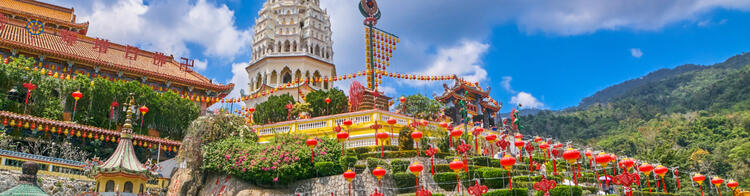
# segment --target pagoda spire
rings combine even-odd
[[[135,105],[134,97],[134,94],[130,92],[129,96],[129,100],[127,104],[127,108],[126,115],[125,124],[124,122],[121,137],[123,138],[127,137],[128,139],[132,138],[131,133],[132,135],[132,113],[133,115],[132,106]]]

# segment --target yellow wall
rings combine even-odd
[[[119,192],[123,192],[125,183],[129,181],[133,184],[133,193],[136,194],[140,194],[140,187],[143,183],[144,187],[143,193],[144,192],[146,192],[146,186],[145,183],[147,182],[139,179],[130,179],[118,176],[116,177],[112,177],[102,176],[97,179],[97,188],[98,192],[105,192],[106,188],[106,183],[110,180],[114,181],[115,186],[114,186],[116,191]]]
[[[397,142],[397,137],[399,130],[413,122],[414,119],[400,114],[379,110],[368,110],[320,117],[310,119],[289,121],[266,125],[252,126],[258,131],[259,137],[259,142],[263,143],[271,140],[274,136],[273,131],[277,133],[289,133],[304,134],[313,137],[323,137],[336,138],[336,133],[333,128],[350,118],[353,122],[353,126],[349,127],[341,125],[343,131],[349,130],[350,137],[349,143],[353,144],[359,141],[372,141],[367,144],[360,143],[360,146],[374,146],[375,130],[369,127],[376,123],[382,126],[378,131],[391,133],[391,127],[387,122],[388,119],[393,118],[397,119],[397,123],[392,128],[394,134],[393,138],[394,146]],[[439,122],[428,122],[433,126],[439,126]],[[429,137],[430,133],[425,133],[424,137]],[[346,147],[355,147],[358,145],[349,145]]]

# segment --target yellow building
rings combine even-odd
[[[382,110],[375,109],[318,117],[314,118],[280,122],[272,124],[262,125],[257,125],[252,127],[257,131],[260,144],[268,142],[278,133],[288,133],[303,134],[312,137],[323,137],[336,138],[335,127],[341,126],[343,131],[349,131],[349,139],[346,143],[346,147],[350,148],[366,146],[376,146],[375,139],[376,132],[384,132],[388,133],[390,137],[390,141],[386,141],[386,145],[398,145],[398,140],[399,130],[418,120],[404,115]],[[440,127],[439,122],[428,121],[428,126]],[[343,122],[350,119],[353,123],[350,127],[344,126]],[[487,130],[482,133],[482,139],[486,135],[492,133],[497,134],[499,133]],[[396,123],[391,127],[388,123],[388,119],[396,119]],[[431,137],[432,133],[424,133],[424,137]],[[381,128],[376,129],[374,128],[376,124]],[[442,128],[437,130],[448,131]],[[455,126],[458,128],[464,126]]]
[[[94,168],[92,174],[96,181],[96,192],[105,193],[125,193],[140,194],[146,192],[146,184],[150,178],[156,175],[151,171],[138,160],[134,152],[132,141],[132,127],[131,123],[132,113],[131,106],[135,105],[133,98],[131,93],[129,106],[127,110],[125,123],[123,126],[119,143],[113,154],[101,165]]]

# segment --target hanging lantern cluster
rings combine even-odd
[[[399,41],[398,37],[394,35],[375,28],[365,27],[365,33],[366,69],[369,74],[373,72],[377,73],[385,71],[390,65],[390,58],[392,58],[393,52],[396,48],[396,45]],[[367,81],[368,88],[373,89],[372,83],[370,81],[375,79],[375,88],[382,83],[382,75],[376,73],[373,78],[368,77],[368,83]]]
[[[56,121],[43,118],[17,114],[9,112],[0,111],[0,118],[4,127],[13,127],[27,129],[31,130],[33,132],[43,132],[46,134],[56,134],[67,137],[76,137],[82,139],[91,139],[106,142],[119,142],[120,132],[94,127],[72,123]],[[156,149],[161,143],[161,150],[168,152],[177,152],[181,142],[170,140],[133,134],[133,145],[137,147]]]

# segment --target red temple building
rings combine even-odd
[[[88,22],[78,23],[73,9],[31,0],[0,0],[0,52],[3,62],[7,62],[8,57],[22,55],[33,58],[39,62],[38,66],[61,75],[71,75],[82,74],[92,77],[108,79],[112,81],[122,80],[129,81],[135,80],[149,86],[156,91],[163,92],[172,91],[199,103],[202,112],[213,103],[226,96],[233,88],[235,84],[218,84],[190,69],[191,65],[190,60],[182,58],[176,60],[172,55],[166,55],[162,53],[141,50],[136,47],[110,42],[102,38],[87,37]]]
[[[435,97],[436,101],[443,103],[447,107],[445,110],[445,115],[451,118],[457,124],[462,122],[459,105],[460,100],[464,101],[467,114],[472,122],[482,122],[484,128],[489,128],[495,125],[494,118],[502,106],[502,103],[496,101],[489,96],[490,89],[485,90],[477,83],[466,82],[456,78],[454,86],[449,88],[447,84],[442,84],[445,90],[443,94]]]

